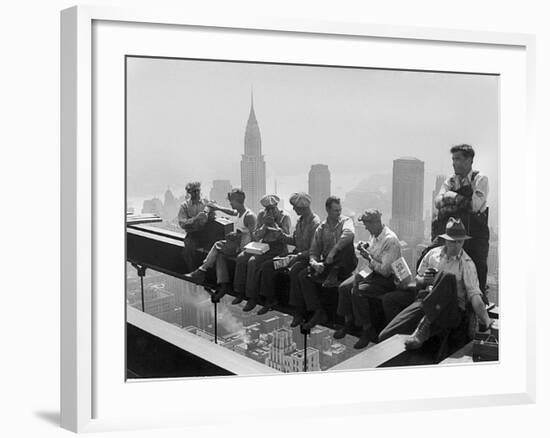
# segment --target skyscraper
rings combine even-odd
[[[259,201],[266,193],[266,164],[262,155],[261,142],[261,136],[254,109],[253,98],[251,96],[251,107],[245,133],[244,146],[244,153],[241,160],[241,185],[246,195],[247,203],[248,207],[257,213],[260,209]]]
[[[432,217],[434,217],[436,213],[435,204],[435,199],[439,192],[444,181],[445,181],[446,177],[445,175],[437,175],[436,178],[435,185],[434,189],[432,193]]]
[[[398,235],[399,239],[403,240],[413,247],[424,240],[423,207],[424,177],[424,162],[412,157],[405,157],[393,161],[392,211],[392,217],[390,222],[390,226],[394,232]]]
[[[325,216],[325,201],[330,196],[331,190],[331,177],[328,165],[324,164],[316,164],[312,165],[308,175],[309,193],[312,198],[311,209],[322,218]]]

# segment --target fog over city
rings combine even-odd
[[[262,150],[266,163],[267,193],[276,190],[284,199],[293,192],[308,189],[308,173],[313,163],[328,164],[331,174],[331,192],[342,197],[359,186],[385,191],[391,191],[393,160],[402,157],[414,157],[424,162],[424,206],[429,209],[436,175],[452,173],[449,149],[453,144],[466,143],[473,145],[476,151],[474,166],[490,178],[489,204],[491,208],[490,223],[495,225],[497,217],[498,173],[498,77],[492,76],[285,65],[134,58],[127,59],[127,163],[128,201],[138,211],[143,199],[162,196],[168,187],[178,196],[182,195],[184,184],[190,180],[201,180],[205,197],[214,179],[227,179],[234,186],[241,186],[240,161],[243,153],[245,128],[250,114],[252,93],[255,114],[261,134]]]

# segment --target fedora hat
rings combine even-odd
[[[446,225],[446,233],[438,236],[446,240],[457,241],[461,241],[470,239],[471,237],[466,234],[466,230],[461,220],[451,217]]]

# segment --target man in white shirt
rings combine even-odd
[[[435,205],[438,211],[432,227],[432,238],[443,232],[445,225],[450,217],[460,218],[466,229],[467,234],[472,238],[464,242],[464,249],[474,262],[476,268],[481,291],[485,294],[487,273],[487,259],[489,248],[489,238],[487,198],[489,190],[488,178],[472,168],[475,151],[470,145],[463,144],[451,147],[452,161],[454,174],[445,180],[435,200]]]
[[[359,219],[372,236],[366,245],[358,247],[361,255],[368,261],[368,272],[353,274],[339,286],[339,294],[337,314],[343,317],[345,322],[343,327],[335,331],[334,337],[341,340],[354,324],[362,328],[362,333],[354,347],[358,349],[365,348],[371,340],[376,340],[376,334],[372,324],[373,318],[370,300],[381,296],[396,289],[391,264],[402,256],[399,240],[394,232],[381,222],[381,212],[375,209],[368,209]]]
[[[489,328],[491,321],[486,310],[479,285],[475,266],[472,260],[463,249],[464,242],[470,239],[460,219],[451,218],[448,222],[446,228],[446,233],[438,236],[445,240],[445,245],[434,248],[428,252],[420,264],[416,279],[417,285],[424,288],[413,303],[397,315],[383,330],[379,336],[380,342],[396,334],[412,334],[405,342],[405,348],[410,349],[418,349],[431,337],[446,329],[459,327],[466,315],[466,309],[468,302],[478,318],[481,327]]]

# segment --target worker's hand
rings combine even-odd
[[[269,215],[266,215],[263,221],[266,226],[270,226],[270,227],[274,225],[275,224],[275,220],[273,216]]]
[[[425,272],[423,278],[426,285],[433,285],[434,280],[437,273],[437,269],[433,268],[427,268]]]
[[[313,269],[316,272],[314,273],[320,274],[323,272],[325,267],[323,263],[314,261],[313,260],[310,264]]]

